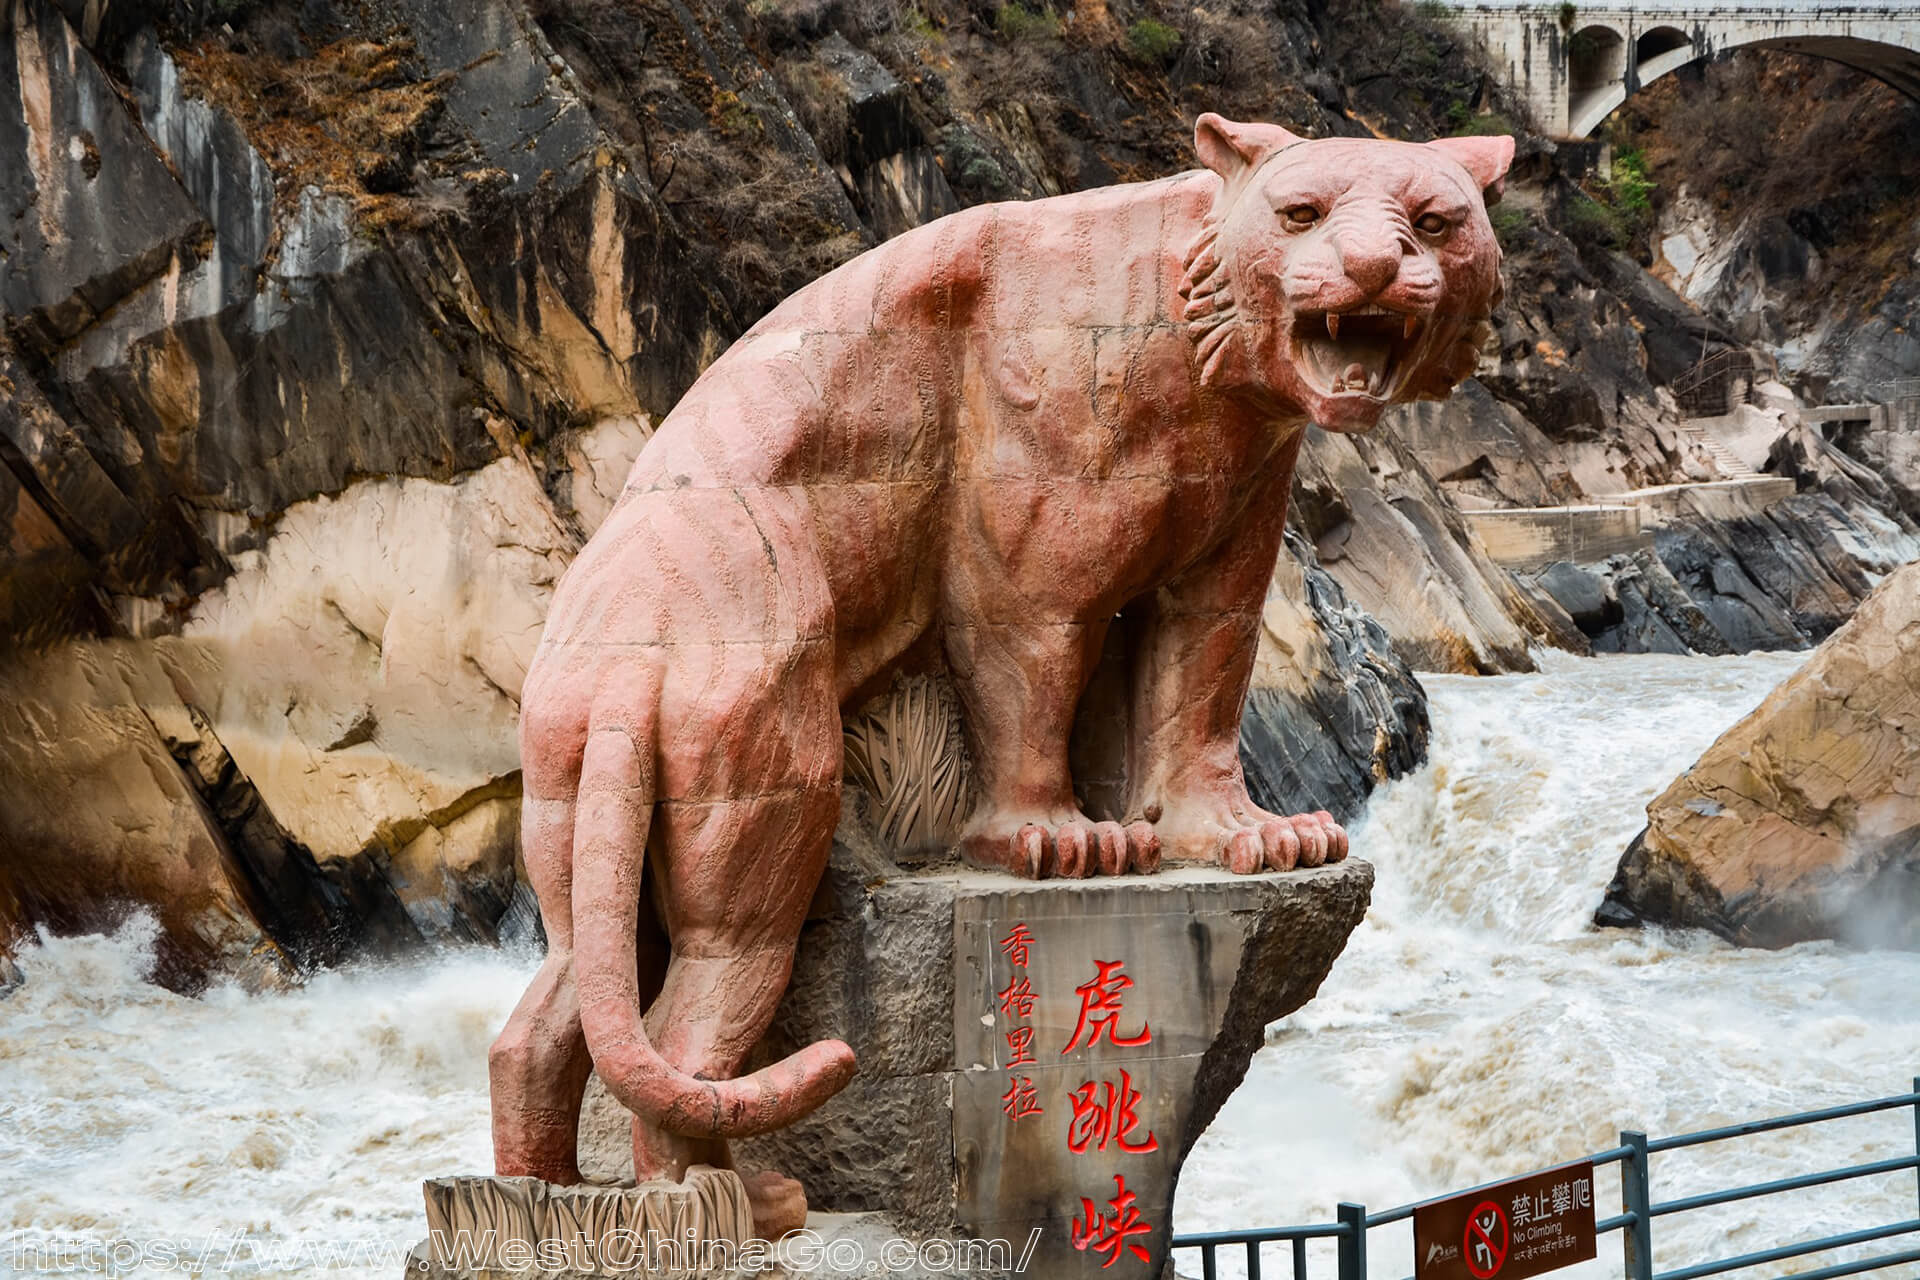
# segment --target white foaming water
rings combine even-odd
[[[1766,654],[1727,659],[1655,657],[1554,660],[1543,674],[1494,678],[1426,677],[1434,724],[1430,764],[1379,792],[1353,834],[1354,850],[1378,869],[1372,908],[1314,1001],[1274,1027],[1243,1084],[1195,1149],[1182,1176],[1174,1225],[1184,1231],[1332,1221],[1336,1201],[1362,1201],[1375,1211],[1608,1149],[1627,1128],[1657,1137],[1907,1091],[1920,1068],[1920,956],[1809,944],[1777,952],[1740,949],[1692,932],[1592,930],[1589,920],[1650,799],[1800,663],[1804,654]],[[1916,1216],[1912,1171],[1655,1220],[1655,1264],[1663,1269]],[[1914,1152],[1913,1113],[1894,1111],[1653,1156],[1657,1201]],[[1370,1233],[1371,1274],[1398,1278],[1412,1272],[1411,1230],[1404,1225]],[[1900,1248],[1898,1239],[1737,1274],[1776,1275]],[[1607,1235],[1595,1262],[1556,1275],[1619,1276],[1620,1236]],[[1602,1170],[1595,1193],[1599,1217],[1620,1211],[1618,1175]],[[1332,1248],[1315,1246],[1313,1275],[1332,1275]],[[1282,1248],[1264,1254],[1266,1274],[1289,1275]],[[1243,1275],[1239,1251],[1221,1257],[1223,1275]]]
[[[1282,1024],[1187,1166],[1175,1221],[1180,1230],[1327,1220],[1340,1198],[1382,1207],[1612,1146],[1620,1126],[1662,1134],[1899,1091],[1920,1067],[1920,957],[1806,946],[1779,953],[1741,951],[1698,936],[1589,931],[1587,920],[1649,798],[1799,662],[1797,655],[1559,661],[1543,676],[1429,680],[1436,722],[1431,765],[1381,792],[1355,841],[1380,872],[1372,910],[1316,1000]],[[456,950],[418,964],[323,974],[296,991],[251,996],[227,987],[187,1000],[146,983],[152,927],[134,924],[114,936],[45,941],[20,956],[27,983],[0,1003],[0,1275],[30,1271],[35,1251],[79,1239],[103,1246],[92,1258],[123,1274],[169,1269],[136,1266],[139,1248],[172,1243],[207,1274],[395,1277],[405,1250],[424,1234],[420,1179],[490,1167],[484,1051],[536,964],[532,956]],[[1913,1216],[1911,1174],[1658,1223],[1657,1258],[1666,1267],[1819,1229],[1834,1231]],[[1895,1113],[1710,1148],[1717,1158],[1655,1157],[1660,1197],[1894,1154],[1913,1139],[1907,1115]],[[1405,1236],[1374,1232],[1376,1275],[1402,1277],[1412,1268]],[[1607,1237],[1595,1275],[1617,1275],[1617,1237]],[[1618,1204],[1617,1179],[1600,1180],[1601,1213]],[[1286,1274],[1275,1250],[1267,1274]],[[1317,1249],[1315,1276],[1332,1273]]]
[[[449,952],[417,965],[360,968],[319,975],[297,990],[259,996],[219,987],[198,998],[182,998],[146,982],[154,927],[141,920],[112,935],[43,941],[20,956],[26,984],[0,1002],[0,1276],[74,1267],[120,1274],[162,1274],[198,1262],[206,1275],[398,1277],[408,1248],[424,1235],[421,1178],[491,1168],[485,1053],[538,962],[533,957],[480,951]]]

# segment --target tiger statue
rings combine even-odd
[[[561,580],[522,694],[523,854],[549,941],[547,958],[489,1054],[497,1173],[577,1182],[576,1129],[590,1071],[632,1115],[636,1177],[680,1179],[691,1164],[731,1167],[726,1141],[786,1126],[836,1093],[856,1070],[848,1045],[826,1040],[736,1079],[780,1001],[841,808],[842,718],[904,669],[938,662],[957,690],[979,797],[959,843],[967,861],[1028,878],[1152,873],[1165,862],[1217,863],[1238,874],[1316,865],[1346,856],[1348,838],[1326,812],[1273,815],[1248,797],[1237,735],[1298,452],[1309,422],[1336,433],[1368,430],[1388,405],[1444,395],[1471,371],[1500,289],[1500,255],[1488,215],[1514,155],[1512,138],[1302,140],[1280,127],[1202,115],[1194,128],[1200,169],[1167,179],[962,211],[896,237],[796,292],[722,355],[678,403],[640,453],[616,506]],[[1129,628],[1125,811],[1084,813],[1069,769],[1068,734],[1109,628]],[[769,1172],[747,1182],[759,1229],[776,1234],[804,1217],[803,1189]]]

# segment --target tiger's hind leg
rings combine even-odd
[[[679,737],[669,772],[675,779],[656,805],[649,883],[672,945],[664,981],[645,1018],[649,1039],[670,1065],[698,1079],[736,1079],[765,1032],[787,988],[799,935],[830,853],[840,802],[841,726],[828,657],[820,646],[769,646],[752,650],[753,669],[738,669],[742,646],[720,646],[682,657],[688,668],[710,663],[704,695],[719,687],[729,694],[725,706],[703,705],[693,717],[705,731]],[[642,1117],[633,1124],[636,1177],[680,1179],[690,1163],[734,1167],[726,1141],[677,1135],[659,1122]],[[805,1224],[806,1197],[799,1183],[774,1172],[745,1175],[758,1232],[770,1240]]]
[[[501,1176],[533,1176],[560,1185],[579,1183],[578,1136],[583,1097],[593,1066],[581,1022],[572,904],[574,837],[589,706],[577,691],[592,685],[569,674],[569,654],[530,671],[523,693],[521,752],[523,765],[522,852],[529,882],[538,898],[548,955],[488,1053],[496,1173]],[[637,978],[643,999],[658,991],[665,960],[664,939],[656,916],[645,902],[640,903]]]
[[[540,798],[530,794],[523,800],[523,845],[529,876],[539,899],[548,940],[547,957],[488,1053],[496,1175],[531,1176],[562,1185],[578,1183],[577,1138],[582,1098],[592,1066],[580,1020],[580,1004],[574,981],[571,928],[568,912],[573,806],[572,798]]]
[[[766,867],[765,877],[781,885],[779,909],[746,923],[717,916],[676,921],[672,953],[662,988],[647,1017],[650,1037],[670,1064],[700,1079],[735,1078],[772,1019],[790,978],[800,927],[828,855],[838,811],[838,794],[831,788],[729,801],[682,815],[668,823],[677,861],[697,866],[707,859],[739,857]],[[636,1178],[680,1179],[691,1163],[735,1167],[727,1142],[681,1137],[639,1117],[633,1125]],[[745,1175],[757,1229],[768,1240],[805,1225],[806,1197],[799,1183],[782,1175],[765,1171]]]

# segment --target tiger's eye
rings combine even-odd
[[[1300,204],[1285,209],[1285,216],[1291,229],[1302,230],[1314,225],[1320,218],[1320,211],[1312,205]]]
[[[1438,235],[1445,231],[1448,226],[1447,220],[1439,214],[1433,213],[1428,213],[1419,218],[1415,223],[1416,228],[1429,235]]]

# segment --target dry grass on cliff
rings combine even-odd
[[[272,172],[280,198],[291,203],[303,188],[314,186],[349,199],[363,225],[410,220],[417,212],[407,195],[450,76],[426,77],[419,68],[412,41],[352,38],[329,44],[308,55],[284,58],[254,47],[243,51],[210,36],[192,47],[173,50],[188,94],[214,103],[233,115]]]

